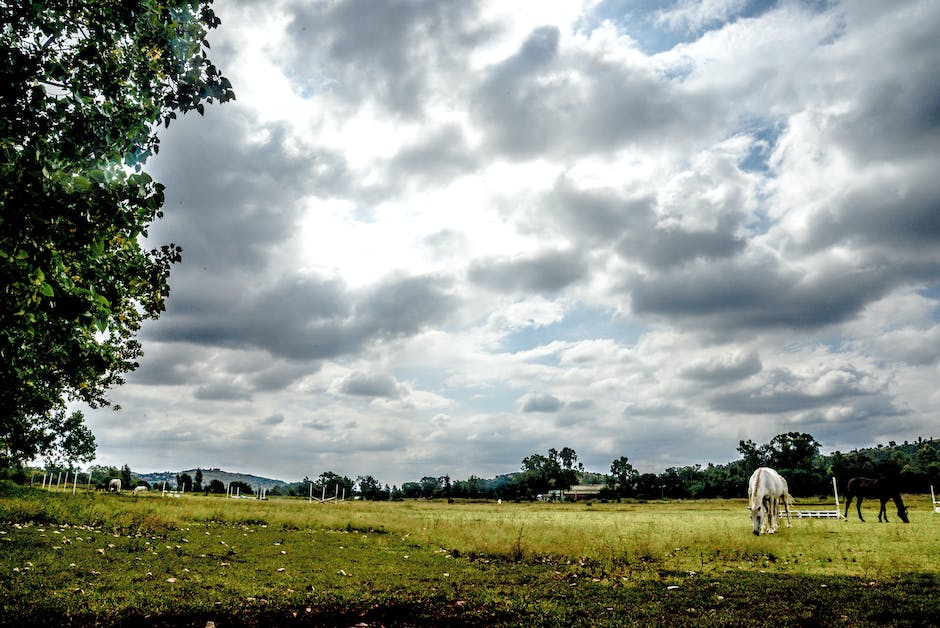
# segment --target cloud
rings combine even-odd
[[[808,270],[780,267],[775,260],[743,259],[687,267],[681,272],[666,272],[653,277],[635,277],[627,286],[633,311],[638,314],[656,316],[677,321],[696,320],[721,330],[770,328],[813,329],[845,322],[860,314],[864,307],[885,295],[891,287],[892,273],[887,269],[856,268],[853,264],[841,262],[820,263],[819,268]]]
[[[249,400],[251,397],[250,392],[244,388],[234,383],[224,382],[211,382],[198,387],[194,393],[194,397],[198,400],[205,401],[220,401]]]
[[[762,370],[762,365],[759,356],[755,351],[746,353],[728,354],[706,360],[695,361],[680,370],[680,375],[685,378],[703,382],[714,385],[722,385],[734,382],[756,374]]]
[[[166,192],[166,213],[170,219],[157,222],[151,231],[150,241],[182,244],[185,261],[190,267],[215,271],[235,269],[254,270],[263,268],[270,262],[270,250],[289,237],[301,210],[297,200],[316,180],[308,159],[289,150],[290,135],[286,126],[278,123],[261,123],[250,114],[220,115],[213,111],[207,118],[197,120],[191,116],[185,117],[170,126],[161,142],[161,154],[152,164],[153,177],[159,181],[172,181]],[[282,185],[283,179],[295,182],[294,186]],[[207,127],[194,131],[200,123]]]
[[[446,292],[446,282],[435,278],[412,277],[400,279],[393,278],[355,293],[338,280],[304,276],[286,276],[268,286],[239,291],[240,278],[232,286],[215,285],[213,290],[177,298],[160,326],[154,326],[149,333],[153,339],[168,342],[185,342],[206,346],[261,349],[272,355],[298,361],[320,360],[354,353],[371,341],[415,334],[426,325],[443,321],[453,304],[453,298]]]
[[[565,405],[559,399],[550,394],[542,394],[540,395],[530,395],[524,401],[522,407],[522,412],[533,413],[531,412],[542,413],[553,413],[558,411]]]
[[[654,146],[664,141],[683,142],[711,132],[716,103],[700,97],[698,93],[685,91],[681,84],[665,80],[650,68],[608,59],[604,50],[569,51],[563,48],[559,30],[556,26],[541,26],[531,31],[516,53],[488,68],[473,97],[472,110],[475,122],[484,130],[488,149],[513,159],[605,152],[636,145]]]
[[[349,375],[339,383],[339,391],[346,395],[380,398],[398,399],[402,396],[403,388],[394,378],[387,374],[354,372]]]
[[[718,214],[709,227],[686,227],[679,220],[658,214],[651,197],[625,197],[613,190],[580,190],[568,181],[560,180],[546,200],[552,216],[557,220],[560,228],[594,246],[607,244],[625,259],[637,261],[650,268],[663,269],[675,266],[681,266],[698,259],[713,260],[732,258],[743,252],[746,242],[739,233],[743,216],[740,207],[734,206]],[[678,212],[688,212],[688,207],[678,207]]]
[[[747,0],[713,0],[694,2],[687,0],[683,0],[667,10],[661,11],[657,18],[658,22],[665,25],[671,30],[678,30],[699,31],[707,26],[725,22],[743,10],[748,3]]]
[[[309,75],[308,68],[325,68],[325,74],[303,88],[313,93],[326,90],[352,103],[370,100],[396,114],[404,116],[421,116],[434,76],[424,71],[429,64],[444,69],[459,65],[462,54],[487,34],[488,27],[478,19],[478,3],[469,1],[453,5],[430,0],[386,2],[378,5],[367,0],[352,0],[341,3],[293,3],[287,30],[288,58],[298,80]]]
[[[261,423],[262,425],[275,426],[284,423],[285,417],[281,414],[276,414],[268,417],[262,420]]]
[[[585,277],[587,273],[587,264],[577,251],[557,251],[547,250],[528,256],[494,259],[482,259],[474,261],[469,270],[469,277],[471,281],[487,288],[502,292],[523,292],[552,293],[557,292]]]

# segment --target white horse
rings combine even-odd
[[[748,486],[749,508],[753,526],[753,534],[758,535],[763,531],[772,534],[776,532],[778,525],[778,514],[779,502],[783,503],[787,518],[787,527],[791,525],[789,506],[792,500],[789,494],[786,480],[773,469],[766,467],[760,467],[751,475]]]
[[[144,493],[149,491],[148,487],[147,486],[139,485],[141,486],[136,486],[133,490],[134,495]]]
[[[120,479],[114,478],[109,481],[108,486],[108,490],[109,492],[113,491],[119,493],[121,492],[122,484]]]

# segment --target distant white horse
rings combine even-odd
[[[789,494],[786,480],[773,469],[766,467],[760,467],[751,475],[748,486],[749,508],[753,526],[753,534],[758,535],[763,531],[772,534],[776,532],[778,525],[778,508],[782,500],[787,518],[787,527],[791,525],[789,506],[792,500]]]
[[[147,486],[139,485],[134,488],[133,491],[134,494],[138,494],[148,492],[149,490]]]
[[[108,486],[108,491],[110,492],[112,491],[120,493],[122,485],[121,479],[114,478],[109,481]]]

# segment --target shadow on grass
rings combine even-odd
[[[440,592],[424,596],[403,589],[399,599],[376,599],[360,602],[322,601],[318,604],[256,600],[214,609],[187,608],[184,599],[172,613],[125,609],[104,615],[70,614],[68,610],[44,603],[26,609],[4,605],[3,626],[186,626],[223,628],[229,626],[595,626],[653,625],[686,626],[742,626],[770,624],[777,626],[940,626],[940,598],[936,594],[939,579],[932,573],[905,574],[879,583],[851,577],[825,577],[749,572],[699,574],[662,571],[639,580],[582,578],[531,565],[523,571],[493,566],[503,578],[500,585],[482,587],[456,595]]]

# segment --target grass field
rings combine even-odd
[[[866,522],[802,519],[775,535],[754,537],[743,499],[626,504],[533,504],[413,501],[318,503],[285,499],[264,501],[188,496],[179,499],[81,492],[75,495],[0,485],[0,625],[189,625],[193,626],[358,625],[616,626],[638,624],[673,625],[817,625],[932,625],[940,623],[938,584],[940,515],[933,515],[928,499],[906,496],[912,524],[899,524],[891,508],[892,523],[877,524],[876,503],[865,502]]]

